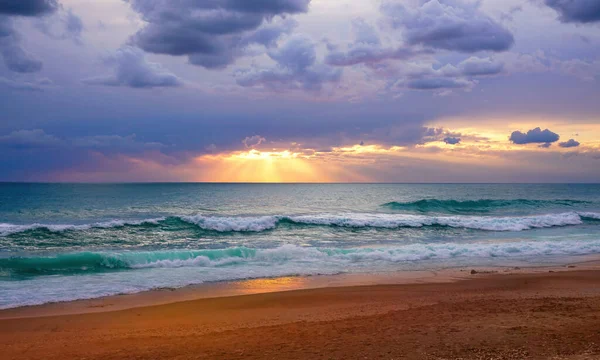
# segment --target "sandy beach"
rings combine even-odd
[[[288,359],[600,359],[600,262],[550,268],[514,269],[478,269],[474,275],[467,269],[397,275],[267,279],[250,281],[236,285],[166,290],[94,300],[4,310],[0,312],[0,349],[5,359]],[[366,285],[370,282],[387,282],[392,284]]]

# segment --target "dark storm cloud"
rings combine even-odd
[[[177,76],[162,68],[159,64],[148,62],[145,58],[144,52],[139,49],[130,46],[126,46],[116,51],[111,57],[105,59],[105,63],[110,66],[114,67],[114,74],[106,76],[101,76],[83,80],[85,83],[93,85],[118,86],[123,86],[135,88],[174,87],[183,85],[183,82]]]
[[[42,62],[29,53],[21,47],[19,34],[15,31],[13,22],[10,17],[0,15],[0,53],[8,69],[14,72],[25,73],[30,73],[40,71],[42,67]]]
[[[0,0],[0,14],[24,16],[38,16],[51,13],[57,10],[59,6],[57,0]]]
[[[234,62],[239,57],[245,55],[246,48],[254,44],[261,45],[267,48],[272,48],[283,34],[289,34],[297,26],[297,22],[292,19],[284,19],[275,23],[270,23],[262,26],[258,29],[248,33],[241,37],[233,38],[233,40],[222,40],[227,42],[228,46],[217,45],[217,51],[211,52],[199,52],[188,54],[188,61],[192,64],[204,67],[208,69],[217,69],[226,67]]]
[[[41,71],[43,63],[21,46],[21,35],[15,30],[13,20],[14,16],[19,16],[36,17],[40,18],[38,28],[48,35],[52,36],[49,25],[53,20],[44,18],[49,14],[56,13],[60,6],[57,0],[0,0],[0,55],[3,59],[5,64],[9,70],[19,73],[31,73]],[[59,18],[64,25],[62,32],[61,38],[72,37],[78,39],[83,27],[81,19],[75,15],[70,10],[64,13],[61,11]]]
[[[270,89],[301,89],[311,91],[319,91],[325,83],[334,83],[339,81],[342,73],[340,69],[335,69],[317,61],[316,46],[312,40],[304,36],[298,35],[292,37],[283,45],[279,49],[269,52],[269,56],[278,64],[275,67],[262,69],[256,68],[238,71],[236,75],[238,84],[245,87],[258,86],[263,86]]]
[[[421,45],[433,48],[471,53],[479,51],[493,51],[498,52],[508,50],[514,43],[514,38],[511,32],[503,26],[479,10],[479,2],[470,3],[459,0],[432,0],[425,2],[417,8],[409,8],[395,0],[387,0],[382,6],[382,10],[390,19],[393,26],[404,30],[405,40],[412,45]]]
[[[560,15],[560,20],[564,22],[572,22],[587,23],[600,21],[600,1],[596,0],[545,0],[545,4],[557,11]]]
[[[0,136],[0,149],[7,148],[26,150],[47,148],[62,149],[71,149],[71,151],[83,150],[93,150],[108,154],[113,153],[136,153],[149,150],[156,150],[166,146],[157,142],[149,142],[139,141],[134,133],[128,136],[112,135],[101,135],[67,138],[63,138],[47,133],[41,129],[26,130],[26,129],[14,131],[6,135]]]
[[[274,14],[304,12],[308,11],[308,5],[311,0],[255,0],[251,1],[245,0],[227,0],[223,1],[217,0],[207,1],[207,3],[223,4],[221,6],[230,8],[234,10],[252,13],[258,13],[276,15]]]
[[[543,147],[549,147],[548,143],[549,144],[553,143],[559,140],[560,136],[548,129],[542,130],[538,126],[537,128],[530,130],[526,133],[518,131],[513,132],[510,137],[510,141],[511,141],[515,144],[523,145],[524,144],[536,143],[545,144]]]
[[[75,168],[92,170],[101,165],[97,158],[116,157],[124,155],[131,155],[136,156],[149,153],[155,154],[153,158],[159,157],[164,158],[160,153],[166,146],[156,142],[147,142],[137,139],[136,135],[123,136],[117,135],[101,135],[77,137],[61,137],[48,133],[40,128],[32,130],[19,130],[11,132],[6,135],[0,135],[0,153],[7,156],[0,163],[0,180],[19,181],[30,180],[32,176],[45,176],[49,173]]]
[[[282,34],[289,33],[295,24],[285,20],[260,27],[277,16],[307,12],[310,0],[262,0],[256,1],[234,0],[214,0],[204,1],[182,0],[130,0],[131,7],[139,13],[147,25],[133,36],[131,41],[145,51],[178,56],[188,56],[190,63],[208,68],[223,68],[232,63],[243,54],[246,47],[253,44],[272,46]]]
[[[573,139],[569,139],[568,141],[559,143],[559,146],[562,148],[566,148],[579,147],[581,143]]]

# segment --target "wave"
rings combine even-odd
[[[229,280],[234,280],[252,277],[249,269],[258,267],[263,268],[287,266],[295,271],[283,275],[296,275],[297,269],[311,269],[317,273],[335,270],[343,271],[356,268],[381,268],[381,266],[428,260],[469,259],[476,258],[480,259],[551,256],[569,256],[600,253],[600,240],[590,241],[537,241],[506,243],[475,243],[413,244],[388,248],[354,248],[350,249],[301,247],[287,244],[274,249],[256,249],[239,247],[216,250],[98,253],[91,252],[64,254],[47,257],[19,257],[0,259],[0,272],[14,276],[63,275],[159,268],[228,268]]]
[[[594,254],[600,254],[600,240],[548,240],[535,241],[492,243],[463,243],[411,244],[380,248],[324,248],[302,247],[288,244],[277,248],[263,249],[236,247],[217,250],[177,251],[86,252],[44,256],[0,258],[0,309],[22,306],[134,293],[160,288],[176,288],[201,283],[262,278],[293,276],[328,275],[357,272],[378,272],[427,269],[442,267],[493,265],[505,265],[513,261],[539,263],[560,261],[560,257]]]
[[[157,225],[161,222],[166,220],[168,218],[153,218],[155,219],[131,220],[113,220],[104,222],[100,222],[88,224],[81,224],[77,225],[73,224],[40,224],[38,223],[22,225],[18,224],[0,223],[0,237],[36,230],[43,230],[51,232],[79,231],[88,230],[95,228],[102,229],[118,228],[128,226],[153,225]]]
[[[205,265],[226,264],[227,260],[220,263],[219,259],[241,259],[251,257],[256,250],[240,247],[220,250],[178,251],[134,252],[111,253],[87,252],[61,254],[53,256],[29,257],[15,257],[0,259],[0,270],[20,275],[37,275],[70,274],[93,272],[99,272],[111,270],[120,270],[150,267],[161,267],[160,264],[169,263],[175,264],[179,262],[192,260],[189,264]]]
[[[564,213],[537,215],[533,216],[505,217],[460,215],[454,216],[438,216],[403,214],[359,213],[300,215],[286,216],[282,215],[262,216],[208,216],[202,215],[160,218],[130,221],[122,220],[80,225],[56,225],[34,224],[25,225],[5,224],[0,224],[0,236],[5,236],[37,230],[56,232],[89,230],[98,228],[102,229],[144,226],[166,226],[175,222],[188,224],[205,231],[211,231],[220,233],[239,232],[260,232],[273,230],[282,225],[293,226],[323,226],[358,229],[363,228],[395,229],[402,228],[418,228],[435,226],[490,231],[521,231],[533,229],[578,225],[583,224],[584,220],[600,220],[600,213],[588,212],[569,212]]]
[[[430,212],[453,213],[487,212],[503,208],[512,208],[521,209],[525,208],[532,209],[554,207],[570,207],[585,204],[591,204],[587,201],[577,200],[530,200],[524,199],[504,200],[486,199],[461,201],[453,200],[426,199],[412,202],[390,202],[381,206],[395,210],[412,211],[424,213]]]
[[[538,228],[544,228],[560,226],[578,225],[582,224],[584,219],[600,219],[600,213],[584,213],[568,212],[570,213],[550,214],[533,216],[513,217],[456,216],[433,216],[402,214],[364,214],[357,213],[284,216],[238,217],[209,217],[200,215],[180,218],[183,220],[194,224],[205,230],[224,232],[258,232],[275,229],[280,224],[322,226],[332,226],[348,228],[377,228],[394,229],[407,227],[412,228],[418,228],[430,226],[437,226],[492,231],[520,231]]]

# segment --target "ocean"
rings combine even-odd
[[[505,266],[558,264],[600,252],[600,185],[588,184],[304,184],[34,184],[0,183],[0,309],[145,291],[157,288],[175,288],[195,284],[268,277],[352,273],[372,273],[471,266]]]

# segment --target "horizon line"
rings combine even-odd
[[[109,181],[105,182],[69,181],[0,181],[0,184],[27,184],[80,185],[127,185],[176,184],[180,184],[233,185],[600,185],[600,182],[216,182],[172,181]]]

